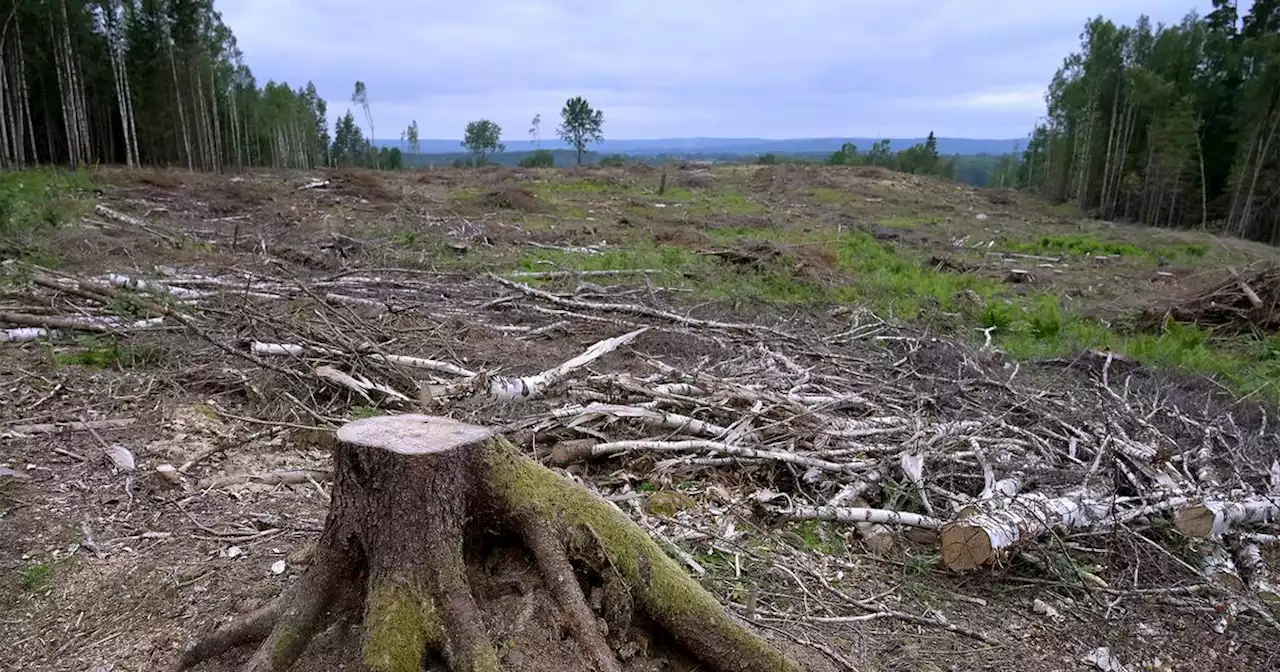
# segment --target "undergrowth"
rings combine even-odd
[[[113,339],[94,336],[85,336],[77,339],[76,348],[65,351],[55,351],[52,356],[55,366],[81,366],[100,369],[124,369],[156,364],[162,360],[160,352],[152,346],[133,343],[123,343]]]
[[[88,174],[48,168],[0,172],[0,256],[21,258],[47,263],[51,251],[41,249],[40,234],[78,220],[88,209],[88,202],[80,198],[81,193],[92,188]]]
[[[695,299],[783,304],[854,304],[866,306],[885,319],[922,323],[981,345],[986,337],[978,329],[989,329],[995,346],[1017,359],[1055,358],[1086,350],[1108,349],[1134,357],[1146,365],[1206,376],[1238,394],[1280,402],[1280,336],[1266,339],[1219,336],[1194,326],[1171,323],[1155,334],[1081,315],[1056,295],[1040,292],[1017,295],[1005,284],[967,273],[938,272],[903,249],[859,231],[802,233],[791,230],[724,227],[702,231],[720,248],[766,241],[784,253],[783,261],[761,267],[727,263],[680,245],[643,242],[611,249],[597,255],[539,249],[522,252],[515,264],[520,270],[600,270],[653,269],[653,284],[682,290]],[[834,257],[832,276],[822,279],[792,272],[786,252],[810,247],[820,249]],[[1131,253],[1139,248],[1120,243],[1097,246],[1086,237],[1061,236],[1065,250],[1105,253]],[[636,276],[591,278],[595,283],[636,282]],[[1197,246],[1184,245],[1187,254],[1199,254]]]
[[[1139,246],[1131,243],[1106,240],[1087,233],[1069,233],[1056,235],[1045,235],[1031,241],[1009,242],[1005,246],[1009,251],[1037,255],[1055,255],[1072,257],[1111,256],[1174,260],[1200,259],[1209,253],[1209,245],[1199,243],[1162,243],[1146,246]]]

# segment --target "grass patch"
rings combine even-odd
[[[901,319],[913,319],[927,309],[955,310],[960,307],[960,298],[967,289],[982,298],[995,296],[1005,290],[1001,284],[969,274],[938,272],[924,266],[918,260],[899,254],[896,250],[865,233],[858,231],[843,234],[837,238],[834,248],[840,268],[853,276],[848,285],[839,288],[837,295],[841,301],[863,303]]]
[[[523,182],[521,186],[529,189],[540,196],[547,197],[581,195],[585,196],[616,195],[629,193],[634,190],[630,185],[620,182],[616,182],[586,178],[587,179],[559,179],[542,182]]]
[[[828,187],[807,187],[798,191],[800,193],[822,203],[831,204],[843,204],[856,200],[853,196],[844,190]]]
[[[1072,233],[1052,236],[1043,236],[1034,241],[1010,243],[1007,247],[1012,251],[1021,253],[1039,255],[1094,256],[1146,256],[1146,251],[1132,244],[1101,240],[1088,234],[1080,233]]]
[[[1140,247],[1131,243],[1104,240],[1088,233],[1072,233],[1048,236],[1043,236],[1033,241],[1007,243],[1006,246],[1010,251],[1034,255],[1080,257],[1093,256],[1113,256],[1155,259],[1161,257],[1168,259],[1201,259],[1209,253],[1209,245],[1199,243],[1165,243]]]
[[[1136,358],[1142,365],[1159,370],[1172,370],[1209,377],[1239,395],[1280,403],[1280,335],[1261,338],[1227,338],[1216,336],[1210,329],[1170,321],[1158,332],[1133,331],[1105,325],[1097,320],[1079,315],[1062,307],[1056,296],[1038,294],[1020,306],[1005,302],[988,304],[976,318],[981,325],[998,327],[993,337],[995,344],[1016,359],[1034,359],[1069,356],[1082,350],[1109,350]],[[993,320],[988,317],[993,313],[1001,317]]]
[[[41,592],[48,588],[52,580],[55,568],[52,562],[42,562],[25,566],[19,572],[23,589],[32,592]]]
[[[161,361],[162,357],[156,348],[145,345],[121,342],[91,336],[78,339],[78,349],[68,352],[53,352],[53,361],[56,366],[82,366],[99,369],[124,369],[155,364]]]
[[[39,241],[40,234],[80,219],[89,209],[88,202],[80,198],[80,193],[92,189],[93,185],[86,173],[66,171],[50,168],[0,172],[0,255],[35,260],[39,263],[49,263],[49,253],[40,249]]]

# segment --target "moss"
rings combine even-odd
[[[365,638],[363,652],[365,665],[371,669],[386,672],[415,672],[420,669],[427,645],[439,646],[444,640],[443,626],[430,598],[414,584],[384,580],[378,582],[370,592],[365,623]]]
[[[645,511],[651,515],[657,515],[665,517],[673,517],[678,511],[689,509],[695,505],[694,500],[686,494],[675,491],[663,491],[654,493],[645,499],[644,506]]]
[[[533,516],[567,526],[580,547],[597,540],[610,566],[633,588],[633,593],[647,613],[666,626],[696,624],[696,635],[706,634],[733,649],[719,652],[753,662],[752,669],[782,670],[799,672],[800,668],[767,643],[733,621],[715,599],[668,557],[646,533],[620,512],[587,490],[573,485],[522,455],[504,438],[498,437],[490,443],[488,486],[493,494],[507,505],[513,514]]]
[[[272,664],[275,669],[282,669],[296,660],[298,649],[297,645],[300,638],[310,634],[304,632],[295,624],[283,628],[275,641],[275,645],[271,655]]]
[[[470,669],[466,672],[500,672],[501,666],[497,654],[494,648],[490,646],[484,646],[481,650],[473,652],[469,658],[472,663]],[[409,668],[415,671],[420,668]]]

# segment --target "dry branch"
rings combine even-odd
[[[924,515],[900,511],[880,509],[822,506],[820,507],[796,507],[792,509],[777,511],[776,515],[783,519],[792,520],[818,520],[845,523],[869,523],[883,525],[900,525],[932,530],[939,529],[945,524],[943,520]]]
[[[537,399],[542,397],[549,389],[565,380],[574,372],[622,346],[627,344],[648,330],[646,326],[631,332],[595,343],[580,355],[556,367],[531,376],[517,378],[495,377],[490,381],[490,394],[493,398],[504,401]]]
[[[94,421],[73,421],[57,423],[22,424],[9,426],[6,431],[0,432],[0,436],[10,438],[25,436],[57,433],[67,431],[83,431],[117,429],[129,427],[136,423],[136,418],[119,418]]]
[[[741,323],[731,323],[693,318],[639,304],[621,304],[568,299],[546,291],[534,288],[526,284],[514,282],[493,274],[488,274],[493,280],[531,296],[542,299],[557,305],[584,310],[638,315],[662,319],[693,327],[713,328],[734,331],[765,331],[783,335],[776,330],[766,326]]]

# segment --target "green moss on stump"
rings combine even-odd
[[[559,526],[567,532],[576,548],[583,549],[598,544],[610,566],[632,587],[644,611],[669,629],[674,625],[696,623],[701,633],[716,633],[714,638],[733,648],[738,661],[718,661],[730,669],[776,670],[782,672],[803,672],[801,668],[768,644],[732,620],[715,598],[690,577],[640,528],[623,514],[589,491],[568,483],[556,474],[520,454],[505,438],[495,437],[489,444],[489,489],[517,515],[535,516]]]
[[[403,583],[385,580],[377,583],[370,592],[365,620],[366,633],[363,651],[365,666],[380,672],[416,672],[421,669],[423,657],[428,646],[436,650],[444,640],[444,628],[431,600],[418,586],[418,582]]]

